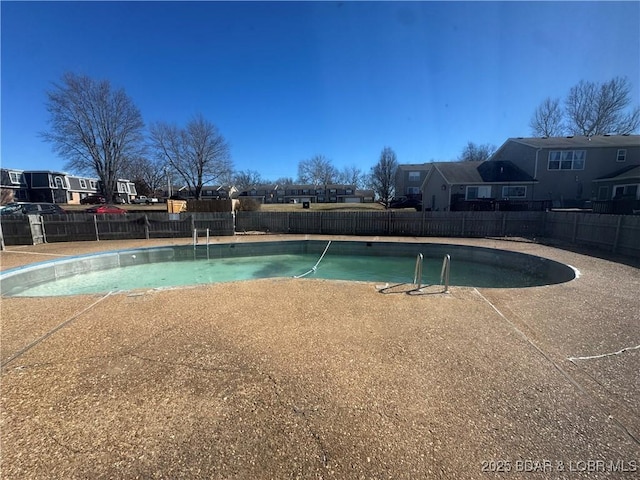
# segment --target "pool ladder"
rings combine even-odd
[[[449,293],[450,267],[450,255],[446,254],[444,257],[441,271],[440,282],[442,286],[444,281],[444,293]],[[419,253],[416,258],[414,274],[413,284],[417,286],[417,290],[420,290],[422,286],[423,266],[423,254]]]
[[[198,257],[198,229],[194,229],[193,232],[193,247],[194,259],[195,261]],[[206,230],[206,257],[208,261],[210,259],[209,250],[210,230],[208,227]]]

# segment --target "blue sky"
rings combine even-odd
[[[110,2],[1,2],[1,164],[8,168],[65,170],[65,160],[56,156],[37,134],[47,128],[46,91],[68,71],[110,81],[114,87],[122,87],[140,110],[147,125],[159,121],[183,125],[198,112],[217,126],[230,144],[235,170],[256,170],[266,179],[297,176],[298,163],[317,154],[327,156],[338,169],[353,165],[368,173],[385,145],[393,148],[401,164],[456,160],[467,141],[500,145],[509,137],[530,135],[529,121],[536,106],[547,96],[562,97],[581,80],[601,82],[624,75],[634,84],[634,104],[640,103],[640,3],[636,2]]]

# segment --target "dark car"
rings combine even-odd
[[[80,200],[80,204],[84,205],[87,204],[104,204],[106,203],[106,199],[103,195],[95,194],[90,194]]]
[[[5,215],[31,215],[62,214],[66,214],[66,211],[56,204],[44,202],[14,202],[1,207],[0,214]]]
[[[127,214],[127,210],[121,208],[114,205],[99,205],[85,210],[86,213],[101,214],[120,214],[122,215]]]
[[[416,198],[402,197],[393,199],[390,203],[390,208],[414,208],[418,211],[422,211],[422,201]]]

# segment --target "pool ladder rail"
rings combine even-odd
[[[193,232],[193,247],[194,259],[195,261],[198,257],[198,229],[194,229]],[[210,230],[208,227],[206,230],[206,257],[208,261],[210,258],[209,252],[210,236]]]
[[[444,257],[441,272],[440,281],[440,285],[444,285],[444,293],[449,293],[450,271],[450,255],[446,254]],[[423,262],[424,258],[422,253],[419,253],[416,258],[414,273],[413,284],[417,286],[416,290],[421,290],[422,286],[423,266]]]

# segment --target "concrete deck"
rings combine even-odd
[[[431,286],[423,296],[406,295],[403,286],[381,294],[375,284],[305,279],[256,280],[173,290],[50,298],[1,298],[1,475],[3,479],[54,478],[341,478],[638,478],[640,467],[640,270],[620,263],[532,243],[514,241],[414,238],[410,241],[464,243],[531,253],[570,264],[581,271],[580,278],[564,284],[523,289],[482,289],[453,287],[447,296]],[[0,254],[1,269],[68,255],[144,246],[189,243],[186,239],[170,240],[68,243],[8,248]],[[277,236],[216,238],[218,242],[274,240]]]

